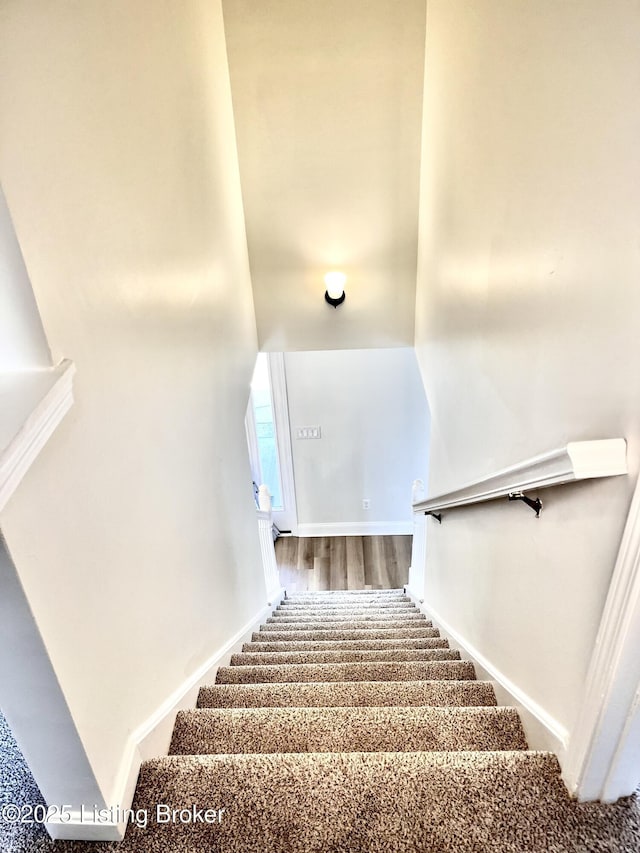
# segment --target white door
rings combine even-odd
[[[297,533],[297,521],[293,469],[283,353],[259,353],[251,385],[251,393],[246,420],[246,428],[253,479],[256,485],[267,484],[272,497],[273,520],[281,533]]]

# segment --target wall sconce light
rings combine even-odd
[[[343,272],[333,271],[328,273],[324,277],[326,287],[325,298],[326,302],[336,308],[345,301],[346,295],[344,289],[344,285],[346,281],[346,276]]]

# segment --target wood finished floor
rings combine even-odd
[[[408,582],[408,573],[411,557],[412,536],[391,536],[307,537],[281,537],[274,543],[281,584],[290,593],[304,591],[399,588]]]

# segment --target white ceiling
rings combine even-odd
[[[223,0],[223,5],[251,267],[260,344],[263,349],[284,350],[413,345],[422,100],[425,32],[425,0]],[[347,301],[335,311],[323,302],[325,271],[337,268],[347,273]]]

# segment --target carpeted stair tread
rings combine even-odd
[[[427,627],[393,628],[332,629],[282,630],[275,626],[269,626],[269,630],[260,630],[252,634],[252,641],[256,642],[263,641],[335,640],[402,639],[400,638],[438,638],[440,634],[438,629]]]
[[[350,599],[344,598],[340,601],[328,601],[324,602],[306,601],[288,601],[277,606],[285,610],[300,610],[303,608],[313,610],[385,610],[390,607],[396,612],[406,610],[412,610],[416,605],[410,600],[397,599],[380,599],[363,603],[358,599]]]
[[[422,649],[449,648],[449,643],[448,639],[437,637],[426,638],[355,640],[330,641],[332,640],[309,641],[248,642],[243,645],[242,652],[312,651],[351,650],[363,650]]]
[[[411,613],[400,616],[373,613],[357,614],[350,613],[339,616],[306,616],[302,614],[295,616],[269,616],[265,621],[265,625],[308,625],[312,627],[319,625],[327,625],[331,628],[335,625],[361,625],[365,627],[373,622],[374,624],[385,623],[386,628],[395,625],[401,626],[418,624],[432,627],[431,621],[422,613]]]
[[[433,752],[187,756],[171,757],[143,763],[133,808],[147,809],[152,818],[145,829],[131,825],[120,853],[137,850],[189,853],[206,850],[221,853],[349,853],[362,850],[371,853],[442,851],[461,853],[578,853],[595,850],[630,851],[639,849],[637,831],[629,830],[627,835],[612,836],[609,826],[609,843],[594,848],[588,841],[599,830],[606,807],[586,807],[570,799],[560,779],[558,762],[550,753],[514,752]],[[200,807],[225,809],[219,823],[155,823],[155,804],[160,802],[174,809]]]
[[[414,612],[420,612],[412,602],[400,602],[383,605],[374,602],[369,604],[349,603],[342,604],[335,602],[330,602],[325,605],[317,604],[304,605],[300,604],[291,604],[285,601],[274,610],[274,614],[294,614],[300,612],[306,612],[321,615],[325,614],[351,612],[349,611],[366,613],[377,612],[393,613]]]
[[[350,606],[361,607],[371,606],[376,607],[383,607],[393,604],[414,604],[410,598],[402,594],[380,595],[368,597],[337,593],[332,598],[325,593],[316,593],[310,595],[287,598],[277,603],[278,607],[285,602],[289,605],[316,607]]]
[[[238,684],[216,684],[202,687],[199,692],[197,707],[288,707],[401,706],[497,706],[495,691],[491,682],[471,680],[418,680],[420,681],[386,682],[311,682],[301,683],[289,682]]]
[[[403,600],[410,600],[409,596],[405,593],[403,588],[397,588],[395,589],[368,589],[346,590],[334,590],[302,591],[293,593],[285,596],[285,600],[291,601],[300,600],[329,600],[333,599],[337,600],[345,598],[361,598],[364,600],[374,598],[390,598],[394,599],[399,598]]]
[[[259,625],[259,631],[291,631],[314,630],[387,630],[419,629],[432,627],[431,623],[424,619],[420,620],[409,619],[369,620],[365,619],[349,620],[303,620],[271,619]]]
[[[460,654],[457,650],[445,649],[394,649],[390,650],[343,650],[321,651],[296,651],[258,652],[254,653],[244,652],[231,655],[231,666],[250,666],[284,664],[328,663],[386,661],[460,660]]]
[[[416,612],[408,612],[399,616],[394,614],[366,613],[347,613],[343,615],[315,616],[302,613],[290,616],[277,614],[266,619],[266,624],[286,624],[305,625],[326,624],[330,626],[343,624],[356,625],[391,623],[402,626],[408,623],[424,623],[431,625],[424,614]]]
[[[252,634],[253,642],[265,640],[346,640],[373,639],[378,640],[387,639],[391,640],[403,637],[439,637],[440,633],[437,628],[423,627],[425,623],[400,628],[393,624],[378,628],[379,623],[374,624],[370,622],[366,627],[355,628],[348,625],[329,628],[319,625],[312,627],[306,626],[301,628],[294,625],[261,625],[259,630]]]
[[[315,608],[352,606],[362,608],[387,606],[394,607],[415,607],[416,603],[407,596],[393,594],[386,597],[379,596],[366,598],[361,596],[349,598],[344,595],[340,596],[326,597],[322,599],[314,597],[303,600],[286,597],[277,602],[277,607],[297,607],[306,606]]]
[[[224,809],[224,818],[213,824],[174,822],[130,828],[118,853],[193,853],[206,850],[218,853],[350,853],[434,850],[446,853],[582,853],[595,849],[629,851],[640,847],[589,847],[583,830],[584,814],[566,793],[554,755],[529,752],[517,709],[498,707],[493,684],[476,680],[473,663],[461,659],[401,589],[303,593],[284,599],[227,666],[218,667],[215,684],[200,689],[197,709],[178,713],[171,746],[172,757],[143,763],[133,807],[154,813],[156,802],[175,808]]]
[[[339,608],[286,608],[274,610],[272,616],[276,618],[295,618],[307,620],[325,619],[330,620],[351,618],[356,619],[365,618],[369,619],[390,618],[412,618],[418,616],[425,616],[418,610],[411,607],[397,607],[393,609],[376,607],[362,608],[345,607]]]
[[[296,664],[253,666],[230,666],[217,668],[216,683],[235,683],[333,681],[389,681],[449,679],[462,680],[475,679],[475,672],[473,664],[467,661],[423,661],[418,662],[387,662],[320,664]]]
[[[378,707],[306,708],[287,708],[235,709],[201,709],[179,712],[169,754],[235,754],[246,753],[416,751],[473,750],[486,751],[528,749],[518,713],[514,708],[468,708]]]

